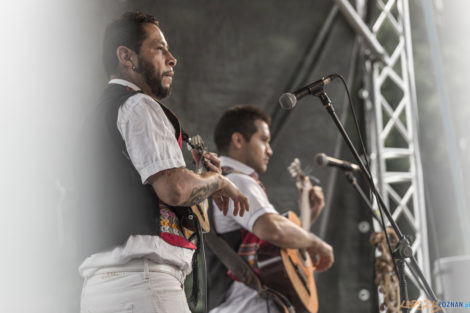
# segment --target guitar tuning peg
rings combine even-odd
[[[319,185],[321,182],[319,179],[312,175],[308,175],[308,176],[313,183]]]
[[[297,172],[296,169],[291,166],[287,168],[289,169],[288,170],[292,177],[293,175],[293,177],[297,176]]]
[[[312,172],[312,168],[311,165],[308,165],[303,171],[306,176],[307,176]]]
[[[186,144],[188,151],[191,151],[192,149],[192,147],[190,143],[188,141]]]

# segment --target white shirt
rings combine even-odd
[[[243,228],[251,232],[257,219],[263,215],[269,213],[279,214],[271,203],[262,187],[258,184],[254,178],[247,176],[254,172],[254,169],[234,159],[224,156],[220,156],[221,166],[228,166],[241,173],[232,173],[225,176],[235,184],[248,199],[250,210],[242,217],[229,214],[225,217],[221,211],[214,209],[214,227],[218,233],[224,233]],[[267,312],[267,307],[266,300],[261,297],[256,291],[248,287],[243,283],[234,281],[227,292],[225,301],[215,308],[210,311],[210,313],[254,313]],[[269,312],[274,313],[279,312],[277,306],[269,300]],[[233,202],[230,201],[229,208],[229,212],[233,212]]]
[[[214,210],[214,224],[217,233],[224,233],[243,228],[251,232],[253,231],[253,226],[257,219],[264,214],[269,213],[278,213],[269,201],[265,192],[262,187],[258,184],[254,178],[247,176],[254,172],[254,169],[238,161],[226,156],[220,156],[221,167],[226,166],[233,168],[236,172],[227,175],[226,177],[236,185],[244,195],[248,198],[250,210],[246,212],[243,217],[230,214],[225,215],[219,210]],[[234,206],[233,201],[230,201],[229,206],[229,212],[233,212]]]
[[[129,98],[118,110],[117,127],[125,142],[127,151],[134,166],[140,175],[143,184],[145,184],[150,176],[166,169],[185,167],[184,159],[180,148],[175,138],[175,130],[158,103],[149,96],[143,93],[139,93]],[[144,235],[131,235],[123,245],[115,247],[111,250],[97,253],[89,257],[80,265],[79,270],[82,277],[90,277],[97,270],[104,267],[112,267],[127,264],[131,259],[145,258],[156,263],[170,264],[182,270],[186,275],[192,271],[192,263],[193,250],[170,245],[158,236]],[[111,79],[109,84],[118,84],[129,87],[136,91],[140,89],[133,83],[120,79]]]

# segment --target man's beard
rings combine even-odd
[[[171,91],[171,86],[167,88],[162,85],[162,77],[156,73],[155,73],[153,65],[145,60],[139,56],[138,72],[142,74],[146,83],[147,83],[150,88],[152,92],[158,99],[162,99],[170,95]]]

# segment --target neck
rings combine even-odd
[[[244,164],[248,166],[250,166],[244,161],[246,161],[243,155],[237,153],[231,152],[224,154],[220,154],[227,157],[228,157]]]
[[[115,74],[111,75],[111,79],[123,79],[128,81],[134,84],[139,87],[142,91],[144,93],[155,99],[157,98],[153,93],[148,85],[142,78],[140,74],[134,71],[119,71]]]

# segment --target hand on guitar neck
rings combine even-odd
[[[318,186],[312,186],[309,192],[309,196],[310,218],[310,223],[313,224],[317,219],[323,209],[325,204],[324,199],[324,195],[322,189],[322,187]],[[298,205],[299,211],[302,206],[303,196],[303,190],[301,187],[299,190],[300,194],[299,195]]]
[[[203,158],[204,166],[207,171],[215,172],[221,174],[222,174],[221,166],[220,165],[220,161],[216,153],[210,152],[203,152],[202,156]],[[198,164],[201,160],[201,152],[196,149],[192,149],[191,152],[196,164]]]
[[[230,198],[234,201],[234,208],[233,215],[236,216],[238,215],[243,216],[245,211],[249,210],[248,202],[247,198],[243,195],[235,185],[223,176],[221,177],[223,181],[223,188],[213,193],[211,196],[219,209],[227,216]],[[201,138],[192,137],[196,139],[196,144],[193,143],[191,153],[196,165],[196,172],[202,175],[207,172],[214,172],[220,175],[222,174],[222,172],[219,159],[216,153],[210,152],[207,151]]]
[[[324,206],[324,196],[321,186],[311,184],[310,178],[301,168],[300,160],[296,158],[291,164],[288,169],[292,177],[297,179],[296,185],[299,191],[300,197],[299,195],[298,207],[301,214],[301,224],[303,229],[309,233],[311,241],[311,245],[306,248],[307,252],[309,253],[316,268],[320,272],[328,269],[334,261],[333,250],[331,246],[315,235],[309,232],[311,224],[317,219]],[[321,182],[314,177],[311,179],[317,184]],[[303,190],[309,190],[308,194],[304,194]]]

